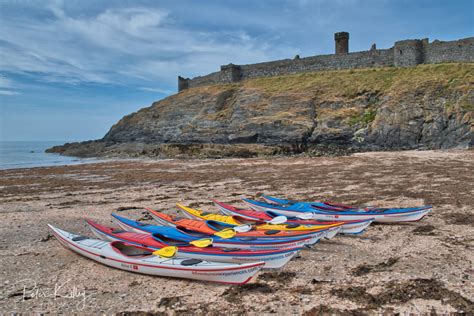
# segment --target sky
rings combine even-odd
[[[349,51],[368,50],[373,42],[380,48],[390,48],[396,40],[419,38],[451,40],[474,36],[474,0],[397,0],[256,0],[174,1],[120,0],[109,1],[75,0],[64,1],[0,0],[0,140],[9,141],[56,140],[77,141],[101,138],[115,122],[125,115],[134,112],[177,91],[177,76],[192,77],[216,71],[225,63],[246,64],[293,57],[298,53],[301,57],[334,53],[334,32],[348,31],[350,35]]]

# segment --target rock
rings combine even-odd
[[[67,155],[84,157],[103,156],[136,157],[142,156],[159,157],[225,157],[236,156],[245,157],[306,152],[312,154],[345,154],[356,151],[379,150],[469,148],[474,142],[472,132],[474,93],[466,73],[474,72],[474,64],[450,64],[446,65],[430,65],[401,69],[357,70],[262,78],[229,85],[218,85],[188,89],[157,102],[148,107],[126,116],[116,123],[102,139],[53,147],[47,151]]]

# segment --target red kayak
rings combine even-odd
[[[325,221],[310,219],[302,219],[294,217],[287,217],[287,223],[291,223],[303,225],[328,225],[338,223],[343,223],[341,233],[348,234],[358,234],[364,231],[373,221],[373,219],[356,220],[342,221]],[[235,215],[240,216],[246,218],[250,220],[258,220],[267,222],[272,220],[276,217],[281,216],[280,214],[269,212],[258,211],[250,209],[243,209],[239,208],[220,202],[216,200],[212,200],[216,205],[219,209],[221,213],[228,215]]]
[[[215,247],[198,247],[179,241],[168,239],[161,236],[155,236],[154,234],[130,232],[105,226],[86,219],[86,222],[93,233],[100,238],[112,241],[120,241],[155,249],[159,249],[170,246],[177,246],[179,256],[183,257],[210,261],[232,263],[238,263],[264,261],[265,263],[264,268],[279,268],[283,266],[295,256],[301,248],[289,248],[269,250],[247,250],[231,248]]]

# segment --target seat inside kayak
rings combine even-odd
[[[189,244],[185,242],[180,241],[175,239],[169,238],[160,234],[156,233],[153,233],[152,236],[155,239],[160,242],[162,242],[170,246],[189,246]]]
[[[211,220],[207,220],[209,221],[206,221],[207,225],[211,228],[215,230],[219,231],[230,228],[235,227],[235,225],[232,225],[219,222]]]
[[[136,224],[139,226],[143,226],[141,227],[145,226],[149,226],[151,224],[136,221]]]
[[[183,227],[181,226],[177,226],[175,227],[184,233],[185,233],[194,237],[205,238],[210,236],[207,234],[200,233]]]
[[[282,215],[276,212],[270,211],[269,211],[265,212],[265,213],[272,217],[277,217]],[[287,218],[289,218],[288,215]]]
[[[72,240],[73,241],[79,241],[89,239],[89,237],[83,236],[75,236],[77,237],[73,237]]]
[[[144,256],[148,256],[152,255],[152,252],[146,249],[141,248],[129,245],[127,245],[121,242],[113,242],[115,243],[111,243],[111,246],[117,250],[117,251],[126,256],[131,257]]]
[[[126,233],[124,232],[128,232],[122,229],[113,229],[111,232],[111,233],[115,234]]]
[[[285,227],[292,229],[292,228],[296,228],[302,225],[298,224],[299,223],[290,223],[285,225],[287,226]]]
[[[249,220],[243,217],[238,216],[234,216],[234,217],[239,223],[243,224],[252,225],[257,223],[255,222],[259,220]]]

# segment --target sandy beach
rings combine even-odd
[[[80,313],[103,312],[108,314],[134,312],[221,314],[222,307],[231,313],[293,313],[313,315],[323,312],[375,313],[379,312],[442,313],[459,312],[474,313],[473,259],[474,233],[474,151],[407,151],[366,153],[343,157],[198,160],[160,160],[116,161],[81,165],[7,170],[0,171],[0,263],[2,267],[0,289],[0,313],[14,312],[33,313]],[[151,222],[151,218],[140,208],[149,207],[177,214],[175,204],[179,202],[208,211],[217,212],[209,198],[241,206],[241,197],[255,197],[260,193],[308,200],[327,199],[344,203],[387,207],[433,205],[434,211],[421,222],[391,225],[371,225],[364,234],[357,236],[340,236],[305,250],[280,271],[262,271],[248,284],[241,287],[133,274],[103,266],[64,249],[48,232],[46,224],[51,223],[67,230],[92,236],[81,219],[87,217],[104,224],[112,224],[110,213],[125,208],[135,208],[118,212],[124,216]]]

